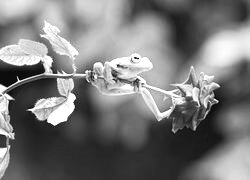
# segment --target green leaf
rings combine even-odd
[[[40,56],[42,57],[47,55],[48,51],[47,47],[42,43],[33,41],[32,40],[24,39],[20,39],[18,43],[18,44],[23,51],[25,53],[31,55]]]
[[[16,65],[16,66],[31,65],[38,64],[42,58],[42,57],[35,55],[31,55],[26,53],[21,49],[19,45],[9,45],[0,49],[0,59],[5,62],[9,64]]]
[[[13,139],[14,139],[14,137],[13,128],[9,122],[8,118],[6,121],[5,117],[8,117],[9,118],[8,114],[7,116],[4,116],[1,112],[0,114],[0,134],[10,138]]]
[[[74,86],[74,84],[73,79],[67,79],[57,78],[57,86],[59,93],[63,96],[67,97],[69,93],[73,90]]]
[[[9,114],[9,102],[10,100],[14,100],[12,97],[7,94],[2,95],[1,93],[6,89],[6,87],[2,85],[0,85],[0,113],[7,114]]]
[[[2,178],[9,164],[10,155],[9,150],[10,150],[10,146],[9,146],[5,148],[0,148],[0,179]]]
[[[0,112],[8,112],[8,108],[9,102],[6,96],[4,95],[2,96],[0,96]]]
[[[42,121],[47,119],[47,122],[55,126],[56,125],[62,122],[63,122],[67,121],[68,117],[73,111],[75,107],[74,102],[76,98],[74,94],[71,93],[70,92],[66,98],[62,97],[55,97],[46,99],[42,99],[40,100],[36,103],[34,108],[28,110],[35,114],[38,119]]]
[[[34,113],[38,120],[43,121],[47,119],[52,112],[56,109],[62,104],[66,101],[66,98],[62,97],[51,97],[53,98],[42,99],[38,100],[35,105],[32,109],[28,109],[28,111],[32,111],[30,112]]]
[[[62,122],[68,121],[67,120],[69,115],[74,111],[75,107],[74,102],[76,98],[74,94],[73,93],[69,93],[69,94],[66,101],[63,103],[49,115],[47,122],[55,126],[56,125]]]
[[[40,36],[49,40],[49,41],[52,46],[53,50],[57,53],[61,55],[67,55],[72,59],[76,58],[74,57],[79,54],[77,50],[65,39],[58,35],[58,34],[60,31],[57,27],[52,25],[49,23],[45,21],[44,28],[43,26],[43,31],[46,33]]]

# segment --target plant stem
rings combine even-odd
[[[36,81],[42,79],[50,79],[57,78],[70,79],[68,78],[78,79],[85,78],[86,76],[86,74],[49,74],[43,73],[45,74],[41,74],[29,77],[22,80],[19,80],[15,83],[6,88],[2,93],[3,94],[7,93],[16,88],[22,85],[26,84],[30,82]]]
[[[68,78],[78,79],[85,78],[86,76],[86,74],[50,74],[42,73],[44,74],[41,74],[29,77],[22,80],[19,80],[15,83],[6,88],[2,93],[3,94],[5,94],[22,85],[35,81],[42,79],[50,79],[57,78],[70,79]],[[147,84],[144,84],[143,87],[159,92],[160,92],[168,96],[177,97],[181,97],[176,94],[175,94],[171,91],[167,91]],[[123,80],[123,82],[130,84],[133,82],[129,81]]]
[[[147,84],[143,84],[142,86],[149,89],[162,93],[170,97],[174,97],[179,98],[180,96],[176,94],[172,93],[175,91],[168,91],[161,89],[157,87],[152,86]],[[133,86],[134,81],[131,81],[123,79],[119,79],[120,81],[125,83],[130,84]]]
[[[160,92],[166,95],[172,97],[170,96],[174,97],[178,97],[176,98],[181,97],[179,95],[175,94],[171,91],[167,91],[153,86],[147,85],[149,84],[144,84],[143,87],[150,89],[155,91]]]

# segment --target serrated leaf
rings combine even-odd
[[[43,29],[45,33],[46,34],[41,35],[41,37],[45,38],[49,41],[52,46],[53,50],[57,53],[61,55],[66,55],[73,59],[75,58],[75,56],[79,54],[77,50],[65,39],[58,35],[58,34],[60,31],[57,27],[52,25],[49,23],[45,21],[44,27]]]
[[[67,120],[69,115],[73,112],[75,107],[74,102],[76,98],[74,94],[73,93],[69,93],[69,94],[66,101],[63,103],[49,115],[47,122],[55,126],[56,125],[62,122],[68,121]]]
[[[9,45],[0,49],[0,59],[5,62],[9,64],[15,65],[18,66],[29,65],[33,65],[39,63],[42,58],[42,57],[35,55],[31,55],[26,53],[21,49],[19,45]]]
[[[5,148],[0,148],[0,179],[2,178],[9,164],[10,155],[9,150],[10,150],[10,146],[9,146]]]
[[[14,139],[14,133],[12,132],[13,130],[13,128],[9,122],[5,120],[4,115],[3,117],[2,113],[0,113],[0,134],[10,138],[13,139]]]
[[[60,29],[57,27],[52,25],[46,21],[44,21],[44,25],[43,29],[46,34],[51,35],[60,33]]]
[[[190,70],[187,80],[182,83],[185,84],[191,84],[191,83],[195,86],[197,86],[198,81],[196,76],[195,71],[193,65],[192,67],[191,65]]]
[[[30,109],[27,110],[30,111],[33,113],[34,113],[38,120],[43,121],[47,119],[53,111],[59,107],[62,104],[66,101],[66,98],[62,97],[51,97],[53,98],[42,99],[38,100],[35,105],[34,108]]]
[[[67,79],[57,78],[57,86],[58,90],[61,95],[66,97],[73,89],[74,88],[74,84],[73,79]]]
[[[25,53],[31,55],[40,56],[42,57],[47,55],[48,51],[47,47],[42,43],[26,39],[20,39],[18,43],[18,44],[23,51]]]

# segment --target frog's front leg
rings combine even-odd
[[[127,95],[136,93],[134,89],[134,86],[132,86],[129,84],[122,84],[124,85],[116,86],[111,86],[113,85],[107,86],[106,92],[102,94],[113,96]]]
[[[93,67],[93,72],[98,76],[96,79],[92,79],[91,83],[99,90],[102,94],[111,96],[126,95],[135,93],[135,90],[133,85],[121,82],[118,78],[116,81],[114,81],[112,76],[111,80],[105,80],[111,78],[106,76],[109,74],[111,67],[106,64],[106,68],[101,62],[96,62]]]
[[[104,67],[103,64],[100,62],[95,62],[93,66],[93,72],[98,76],[100,76],[95,79],[96,82],[94,82],[95,84],[99,83],[101,85],[95,85],[98,86],[103,86],[102,89],[107,89],[107,90],[115,88],[120,86],[121,83],[119,81],[115,81],[113,76],[112,75],[112,69],[110,65],[109,66],[109,62],[105,62]]]

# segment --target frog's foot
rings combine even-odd
[[[170,109],[166,111],[161,113],[162,112],[155,113],[155,116],[158,122],[165,118],[168,118],[170,115],[172,111],[171,107]]]
[[[155,116],[158,122],[162,120],[164,118],[161,116]]]
[[[140,93],[141,93],[142,89],[144,84],[146,84],[146,82],[143,78],[139,77],[137,77],[136,80],[134,80],[132,84],[134,88],[134,91]]]

